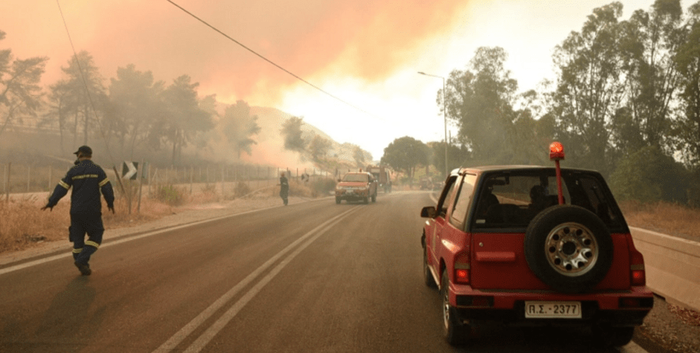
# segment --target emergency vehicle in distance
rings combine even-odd
[[[559,168],[559,160],[564,159],[563,146],[557,142],[550,144],[550,158],[556,162],[555,167],[531,166],[494,166],[456,169],[448,176],[436,206],[423,207],[421,217],[427,218],[421,238],[423,250],[423,275],[426,286],[439,288],[444,337],[451,344],[459,344],[470,338],[471,329],[488,321],[521,326],[569,326],[590,328],[595,340],[603,346],[623,346],[631,341],[635,327],[641,325],[653,306],[653,294],[646,286],[643,255],[635,248],[629,228],[603,177],[596,171]]]
[[[347,172],[342,178],[338,180],[335,191],[335,196],[336,204],[340,204],[342,200],[346,200],[347,202],[356,201],[363,201],[366,205],[371,198],[371,202],[376,202],[377,194],[377,180],[370,173],[359,171],[361,172]]]
[[[373,175],[373,177],[377,180],[379,184],[379,188],[383,189],[385,193],[389,193],[392,191],[391,170],[388,166],[382,165],[367,165],[366,171]]]

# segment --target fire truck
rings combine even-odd
[[[385,193],[390,193],[392,187],[391,174],[391,170],[388,166],[380,165],[367,165],[366,171],[372,174],[376,180],[378,180],[379,184],[379,188],[383,188]]]

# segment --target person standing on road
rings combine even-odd
[[[72,222],[69,228],[69,239],[73,244],[73,256],[75,265],[83,276],[88,276],[92,272],[89,266],[89,261],[92,254],[96,252],[101,243],[104,230],[102,219],[100,193],[105,199],[109,209],[114,214],[114,195],[112,187],[103,169],[91,161],[92,149],[87,146],[81,146],[75,153],[77,157],[76,165],[69,170],[66,175],[58,184],[50,196],[47,204],[41,210],[52,209],[72,186],[70,217]],[[86,232],[88,236],[88,241],[84,241]]]
[[[281,173],[280,182],[280,196],[282,199],[285,206],[288,204],[288,199],[289,183],[287,177],[286,179],[285,172]]]

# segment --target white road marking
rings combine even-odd
[[[272,257],[212,304],[153,352],[167,352],[172,350],[203,323],[235,296],[240,291],[254,280],[270,267],[284,255],[303,242],[305,242],[279,264],[240,299],[210,327],[188,348],[186,352],[199,352],[251,299],[295,257],[310,244],[345,217],[360,209],[358,206],[340,214],[318,226],[302,236],[291,244]]]
[[[100,245],[101,249],[111,246],[151,236],[156,235],[175,230],[182,229],[206,223],[247,214],[273,208],[279,208],[284,206],[277,206],[273,207],[253,210],[240,213],[202,220],[150,232],[135,236],[124,236]],[[65,253],[52,256],[5,268],[0,270],[0,275],[49,262],[68,257],[72,257],[72,252],[68,251]]]

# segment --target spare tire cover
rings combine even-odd
[[[537,215],[530,223],[526,231],[524,243],[525,257],[529,267],[537,277],[556,291],[567,293],[578,293],[592,289],[606,276],[612,264],[613,256],[613,243],[608,229],[601,219],[591,212],[581,207],[568,205],[558,205],[546,209]]]

